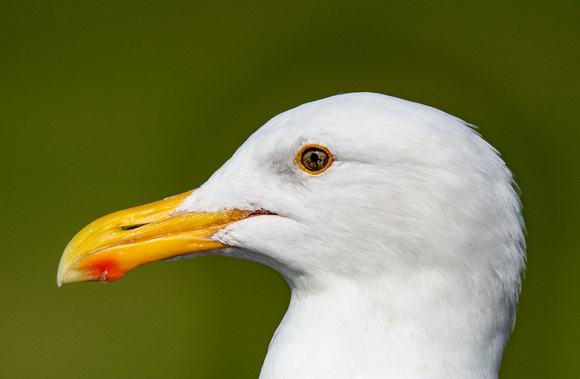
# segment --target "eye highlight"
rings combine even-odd
[[[318,174],[326,170],[333,162],[333,155],[327,148],[319,145],[306,145],[300,149],[297,155],[296,160],[300,168],[304,171],[311,174]]]

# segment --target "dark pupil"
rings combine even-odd
[[[328,158],[325,152],[319,149],[311,148],[305,151],[302,158],[302,162],[304,167],[310,171],[318,171],[324,168],[327,164]]]

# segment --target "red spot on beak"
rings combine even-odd
[[[90,276],[91,280],[98,280],[110,282],[119,279],[126,272],[121,269],[119,262],[115,259],[111,257],[98,257],[97,259],[91,260],[90,258],[82,264],[82,266],[87,276]]]

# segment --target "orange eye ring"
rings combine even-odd
[[[296,161],[301,170],[314,175],[324,172],[332,163],[334,159],[332,153],[325,147],[315,144],[311,144],[302,147],[296,157]]]

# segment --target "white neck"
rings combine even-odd
[[[418,288],[407,282],[402,286],[386,285],[333,287],[333,290],[303,291],[293,287],[290,306],[271,343],[260,375],[260,379],[310,378],[496,378],[511,322],[506,314],[502,299],[491,293],[474,293],[469,289],[450,288],[441,281],[439,288],[437,283],[427,288],[417,281]]]

